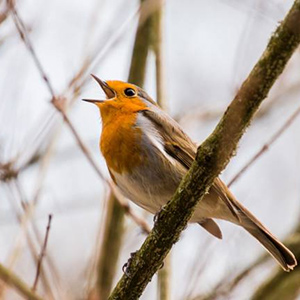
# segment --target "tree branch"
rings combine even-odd
[[[271,38],[266,49],[261,57],[231,103],[214,131],[198,149],[196,159],[187,174],[182,181],[175,194],[159,214],[153,229],[141,247],[132,259],[127,271],[120,280],[111,295],[109,299],[138,299],[149,282],[162,263],[174,243],[178,241],[180,234],[186,226],[193,213],[196,206],[203,197],[215,179],[228,163],[230,158],[234,153],[239,141],[261,103],[266,97],[274,82],[282,72],[286,64],[299,44],[300,40],[300,0],[296,0],[285,19],[279,26]]]
[[[49,235],[51,223],[52,217],[51,213],[48,218],[48,224],[46,230],[46,232],[44,242],[42,246],[41,252],[39,257],[37,265],[37,269],[35,278],[32,289],[35,292],[37,288],[38,281],[41,271],[42,262],[44,257],[46,253],[46,251]]]

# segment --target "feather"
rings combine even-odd
[[[211,234],[219,239],[222,239],[222,233],[217,223],[212,219],[208,218],[209,219],[204,219],[203,221],[199,222],[200,227],[201,226]]]
[[[173,158],[176,160],[188,170],[191,166],[196,156],[197,147],[195,143],[182,131],[179,125],[171,118],[166,114],[156,107],[151,107],[151,110],[143,110],[142,112],[144,116],[150,120],[160,134],[163,142],[165,151]],[[240,221],[238,215],[236,208],[232,203],[229,195],[231,195],[228,189],[224,183],[218,178],[216,178],[211,188],[219,197],[226,205],[234,217],[238,222]]]

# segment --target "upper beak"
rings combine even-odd
[[[106,95],[107,99],[110,99],[115,97],[115,94],[114,90],[110,88],[106,82],[101,80],[96,76],[92,74],[91,75],[98,83]],[[81,99],[84,101],[94,103],[102,103],[106,100],[87,99]]]
[[[106,82],[101,80],[96,76],[92,74],[91,75],[98,83],[102,89],[105,93],[108,99],[113,98],[115,97],[115,93],[114,90],[111,89]]]

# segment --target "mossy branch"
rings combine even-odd
[[[198,149],[196,159],[187,174],[182,181],[171,201],[160,212],[152,230],[140,249],[132,259],[126,274],[123,275],[111,295],[109,299],[138,299],[154,274],[158,270],[173,244],[177,242],[181,233],[185,228],[194,211],[196,206],[208,190],[214,180],[227,165],[236,148],[239,141],[261,103],[266,97],[274,82],[282,72],[288,61],[300,42],[300,0],[296,0],[285,19],[279,26],[271,38],[262,56],[244,83],[231,103],[214,131]]]

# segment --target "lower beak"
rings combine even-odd
[[[102,100],[90,99],[81,99],[84,101],[96,104],[98,103],[102,103],[106,100]]]

